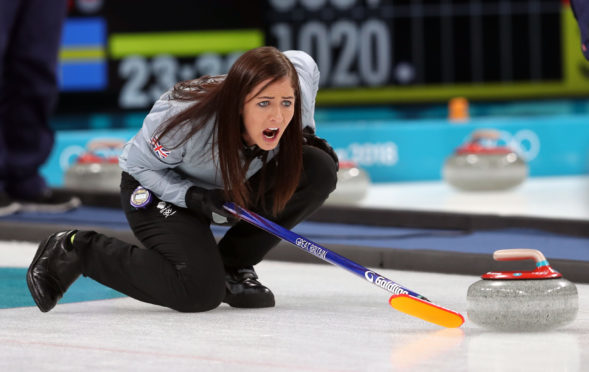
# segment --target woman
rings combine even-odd
[[[281,52],[272,47],[262,47],[246,52],[236,61],[226,76],[208,77],[178,84],[155,103],[138,134],[127,143],[119,159],[122,170],[121,197],[124,210],[132,230],[144,247],[138,247],[92,231],[69,231],[56,233],[40,244],[27,275],[27,282],[34,300],[43,312],[51,310],[70,285],[82,274],[133,298],[184,312],[208,311],[225,302],[234,307],[254,308],[275,306],[274,294],[260,283],[253,268],[279,240],[244,222],[227,221],[232,217],[222,206],[227,199],[248,207],[290,229],[315,211],[336,187],[337,157],[327,143],[314,135],[313,110],[320,75],[311,56],[299,51]],[[234,224],[217,244],[209,225],[220,220]]]

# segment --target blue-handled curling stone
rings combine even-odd
[[[578,295],[576,287],[573,283],[563,278],[561,274],[553,269],[540,251],[532,249],[507,249],[494,252],[493,258],[498,261],[504,261],[534,259],[537,267],[532,271],[488,272],[482,276],[482,280],[475,282],[468,288],[467,297],[467,310],[468,318],[473,322],[484,327],[505,331],[535,331],[551,329],[564,325],[573,321],[578,311]]]
[[[468,191],[494,191],[510,189],[524,182],[528,174],[528,166],[518,153],[506,146],[499,145],[500,135],[498,131],[489,129],[475,131],[468,142],[459,147],[445,162],[442,169],[443,179],[451,185],[458,189]]]

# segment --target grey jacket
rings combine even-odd
[[[190,102],[171,99],[171,89],[158,99],[145,119],[141,129],[125,146],[119,158],[120,168],[132,176],[144,187],[152,192],[160,199],[182,207],[186,207],[185,196],[188,189],[194,185],[208,189],[223,188],[223,182],[218,166],[218,151],[212,149],[212,131],[214,127],[214,118],[206,123],[204,127],[181,146],[174,147],[186,134],[187,128],[159,140],[154,135],[160,125],[176,114],[187,108]],[[314,115],[315,103],[319,80],[319,72],[315,61],[303,51],[288,51],[284,53],[293,64],[298,72],[301,91],[303,126],[315,127]],[[261,159],[255,158],[250,164],[246,175],[248,179],[263,166]],[[279,151],[277,147],[268,153],[268,160]]]

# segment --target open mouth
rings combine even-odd
[[[263,131],[263,133],[264,137],[268,139],[274,139],[277,135],[279,133],[279,129],[277,128],[268,128]]]

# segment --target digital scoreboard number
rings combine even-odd
[[[380,86],[390,84],[393,76],[394,46],[391,30],[386,20],[371,15],[371,11],[378,11],[379,7],[377,1],[367,6],[357,6],[356,1],[341,0],[325,1],[283,1],[275,0],[269,2],[270,8],[267,13],[266,32],[268,44],[275,45],[281,50],[296,49],[304,50],[314,56],[321,72],[320,86],[326,87]]]
[[[262,1],[214,0],[185,1],[181,0],[167,0],[167,6],[162,7],[162,2],[152,0],[146,1],[128,0],[124,2],[111,2],[111,8],[107,15],[117,14],[109,19],[109,50],[111,58],[110,73],[113,88],[118,92],[117,103],[120,108],[134,109],[149,107],[160,95],[179,81],[192,79],[204,75],[216,75],[226,73],[237,58],[246,50],[264,45],[264,36],[261,31],[262,20],[261,15]],[[141,16],[133,22],[128,22],[135,17],[139,8]]]

